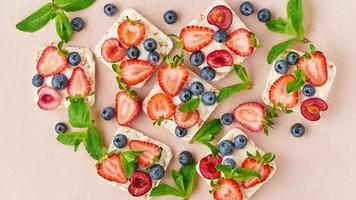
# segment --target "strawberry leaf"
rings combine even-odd
[[[46,25],[49,22],[54,11],[54,7],[53,7],[52,3],[47,3],[29,16],[17,24],[16,23],[16,28],[19,30],[27,32],[34,32],[40,29]]]
[[[198,98],[192,98],[190,99],[184,103],[179,107],[179,111],[184,112],[193,112],[197,110],[199,106],[200,102],[200,97],[196,97]]]

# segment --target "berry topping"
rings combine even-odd
[[[190,128],[197,124],[200,118],[200,115],[198,110],[191,112],[183,112],[179,111],[179,109],[180,105],[178,105],[175,110],[174,117],[175,121],[177,125],[183,128]]]
[[[119,69],[118,74],[121,80],[126,84],[130,86],[133,86],[138,84],[144,81],[150,77],[153,73],[155,68],[155,66],[148,61],[140,60],[124,60],[119,67]]]
[[[243,28],[240,28],[229,34],[227,42],[225,44],[229,49],[239,56],[244,57],[246,57],[252,54],[257,44],[256,39],[254,34]]]
[[[192,154],[188,151],[182,151],[179,155],[178,159],[180,164],[184,166],[186,166],[192,164],[194,160]]]
[[[140,44],[143,40],[145,35],[145,27],[143,23],[139,21],[135,21],[128,19],[127,20],[121,23],[118,28],[118,32],[119,40],[123,45],[127,47],[136,46]]]
[[[165,171],[163,167],[159,164],[155,164],[149,168],[149,173],[150,177],[154,180],[159,180],[163,178],[165,174]]]
[[[227,37],[228,35],[226,31],[221,29],[219,29],[219,30],[215,32],[214,38],[216,42],[221,43],[223,43],[227,41]]]
[[[68,83],[68,79],[67,78],[64,74],[61,73],[59,74],[54,75],[54,76],[51,81],[52,86],[56,89],[58,90],[62,90],[66,88]]]
[[[112,107],[107,107],[103,110],[102,114],[102,118],[105,120],[110,120],[114,118],[115,116],[115,109]]]
[[[107,39],[103,44],[101,49],[101,53],[105,61],[112,63],[118,62],[122,60],[126,55],[126,50],[120,43],[118,39],[114,38],[109,38],[111,39]]]
[[[318,121],[320,118],[320,113],[321,111],[325,111],[329,108],[328,107],[327,103],[323,100],[319,98],[311,98],[303,101],[301,105],[301,114],[307,119],[311,121]]]
[[[33,76],[32,81],[32,85],[35,87],[41,87],[43,85],[44,81],[44,77],[39,74],[37,74]]]
[[[220,177],[222,173],[215,168],[216,166],[221,164],[222,162],[222,158],[221,156],[217,156],[215,157],[211,154],[201,159],[201,161],[199,163],[199,168],[201,175],[207,179],[211,180],[212,179],[216,179]]]
[[[195,96],[201,95],[204,91],[204,87],[202,83],[198,81],[194,81],[190,86],[190,90],[192,91],[193,95],[197,95]]]
[[[135,171],[131,177],[130,180],[130,184],[128,188],[129,193],[133,196],[136,197],[142,196],[147,193],[151,189],[152,185],[152,180],[150,176],[145,172],[139,171]]]
[[[286,60],[280,60],[276,62],[274,66],[275,71],[280,74],[285,74],[287,73],[289,68],[288,64]]]
[[[221,141],[218,145],[218,150],[220,154],[225,155],[231,155],[234,148],[234,143],[232,141],[228,140],[225,140]]]
[[[293,65],[297,64],[297,63],[299,59],[299,55],[295,52],[290,52],[287,54],[287,58],[288,64]]]
[[[127,146],[128,140],[126,136],[127,135],[121,134],[117,134],[114,139],[113,142],[114,146],[117,148],[123,148]]]
[[[207,18],[209,24],[217,26],[220,29],[226,30],[231,26],[233,17],[232,10],[227,7],[223,5],[218,5],[211,10],[208,15]]]
[[[197,52],[193,52],[190,56],[190,60],[191,64],[195,66],[199,66],[203,64],[205,60],[205,56],[203,52],[201,51],[195,51]]]
[[[292,108],[297,105],[299,99],[298,98],[299,96],[298,91],[288,93],[286,89],[286,85],[290,82],[296,79],[295,78],[294,76],[290,74],[286,74],[277,79],[272,85],[269,90],[269,98],[272,104],[277,106],[280,105],[284,106],[286,108]]]
[[[124,171],[123,167],[121,163],[121,159],[119,155],[117,154],[112,154],[108,156],[99,161],[97,165],[97,174],[101,176],[103,178],[109,181],[115,182],[121,184],[128,182],[128,179],[125,174]]]
[[[212,68],[212,67],[206,66],[208,67],[203,67],[205,68],[201,69],[200,73],[201,79],[202,77],[205,81],[206,80],[210,81],[214,79],[216,75],[216,73],[215,69]]]
[[[233,115],[230,113],[226,113],[222,115],[220,121],[221,119],[221,121],[224,125],[228,125],[232,124],[233,120]]]
[[[76,17],[72,19],[71,22],[72,29],[77,32],[80,32],[84,27],[85,23],[83,19],[79,17]]]
[[[148,38],[144,40],[143,45],[144,49],[149,52],[152,52],[156,50],[158,45],[156,40],[152,38]]]
[[[271,11],[265,8],[264,8],[260,10],[259,10],[257,14],[258,18],[259,21],[263,23],[267,23],[268,22],[271,20],[272,15]]]
[[[242,149],[246,147],[248,140],[246,136],[241,134],[239,135],[237,135],[234,139],[234,144],[235,148],[240,149]]]
[[[137,161],[140,166],[144,167],[148,167],[153,165],[154,164],[156,160],[158,160],[161,154],[161,148],[157,145],[147,141],[135,140],[130,140],[128,145],[130,150],[136,150],[143,151],[143,153],[137,156]]]
[[[302,91],[303,95],[307,97],[311,97],[315,95],[316,91],[316,90],[314,86],[310,84],[307,84],[303,86]]]
[[[44,110],[51,110],[55,109],[61,104],[62,98],[61,94],[58,91],[51,87],[47,86],[42,86],[37,92],[39,98],[37,103],[40,108]]]
[[[60,122],[55,125],[55,129],[56,133],[61,134],[61,133],[65,133],[67,130],[67,126],[62,122]]]
[[[262,130],[265,126],[263,122],[266,112],[264,107],[262,104],[255,102],[248,102],[240,104],[236,107],[233,114],[234,114],[234,119],[241,125],[245,128],[252,132],[258,132]]]
[[[147,109],[147,113],[150,118],[155,121],[160,125],[160,124],[163,120],[171,118],[174,114],[174,111],[175,107],[170,96],[162,93],[158,93],[151,97],[151,98],[148,103]]]
[[[114,4],[108,3],[110,4],[106,4],[104,7],[104,11],[105,15],[108,15],[106,16],[112,17],[116,15],[118,10],[117,8]]]
[[[247,1],[246,1],[242,3],[241,2],[240,9],[241,14],[246,15],[244,16],[249,16],[253,14],[254,12],[254,6],[251,2]]]
[[[223,165],[227,165],[231,166],[232,170],[233,169],[236,167],[236,161],[234,159],[230,158],[225,158],[227,159],[224,159],[222,163]]]
[[[139,113],[141,108],[138,96],[133,92],[131,91],[121,91],[116,94],[115,110],[116,112],[116,120],[119,125],[128,125],[136,118]]]
[[[225,178],[220,180],[219,180],[217,184],[214,189],[213,196],[214,196],[214,200],[243,200],[243,195],[238,184],[235,180],[231,179],[227,179]]]
[[[127,56],[131,59],[137,59],[140,55],[140,50],[135,46],[131,46],[133,47],[129,47],[127,50]]]
[[[185,128],[184,128],[177,126],[175,129],[175,133],[178,138],[182,138],[187,134],[188,130]]]
[[[226,50],[216,50],[208,54],[207,59],[207,64],[211,67],[217,68],[221,67],[232,66],[233,64],[233,58],[231,54]]]
[[[325,57],[323,53],[318,51],[313,53],[312,53],[303,57],[301,57],[297,63],[298,68],[303,70],[306,76],[306,80],[311,83],[317,87],[324,85],[327,82],[328,78],[327,62]]]
[[[211,29],[206,27],[200,26],[188,26],[184,28],[183,28],[181,32],[179,37],[182,41],[184,44],[184,49],[189,52],[194,52],[199,50],[210,44],[213,40],[214,36],[214,30]]]
[[[173,10],[169,10],[165,12],[164,15],[164,19],[167,24],[174,24],[177,20],[177,13]]]
[[[153,64],[158,62],[160,59],[160,54],[158,52],[154,51],[155,52],[149,52],[148,56],[147,57],[148,61],[149,61]]]
[[[168,65],[164,64],[166,65],[161,66],[158,72],[158,81],[161,88],[166,94],[173,97],[174,96],[178,95],[179,92],[186,83],[188,79],[189,73],[188,69],[186,66],[182,65],[175,67]]]
[[[90,81],[89,81],[83,68],[79,66],[75,68],[74,69],[68,83],[67,91],[70,97],[71,96],[88,96],[91,90],[91,86]]]
[[[79,53],[77,52],[70,52],[68,55],[68,63],[73,66],[76,66],[80,64],[81,62],[81,57]]]
[[[190,100],[192,96],[192,92],[188,89],[186,88],[182,88],[180,92],[179,93],[179,99],[183,102],[185,102],[189,100],[189,98]]]
[[[214,105],[216,102],[217,98],[215,92],[207,91],[209,92],[204,92],[202,95],[202,101],[205,105],[210,106]]]
[[[295,137],[302,137],[304,135],[305,131],[305,129],[303,125],[299,123],[294,124],[291,128],[291,134]]]
[[[59,55],[56,47],[52,46],[48,46],[42,53],[37,63],[36,69],[39,74],[44,77],[49,77],[64,71],[66,69],[68,62],[67,64],[67,59],[65,56]]]

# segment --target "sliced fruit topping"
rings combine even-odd
[[[214,37],[214,30],[211,29],[206,27],[200,26],[188,26],[184,28],[183,28],[180,34],[179,38],[183,41],[184,45],[184,49],[189,52],[194,52],[199,50],[210,44],[213,41]]]
[[[179,111],[179,109],[180,105],[176,107],[174,115],[175,123],[176,121],[177,125],[183,128],[189,128],[193,127],[197,122],[198,124],[199,118],[200,120],[200,115],[198,110],[191,112],[183,112]]]
[[[49,47],[45,48],[40,57],[37,63],[36,69],[39,74],[44,77],[47,77],[52,76],[61,72],[65,70],[68,64],[66,56],[62,56],[58,54],[57,48],[53,46],[47,46]]]
[[[269,90],[269,98],[272,104],[276,106],[282,105],[286,108],[292,108],[297,105],[299,98],[298,99],[299,96],[298,91],[288,93],[286,89],[286,85],[290,82],[296,79],[295,78],[294,76],[290,74],[286,74],[277,79],[272,85]]]
[[[122,62],[120,66],[119,65],[118,75],[123,82],[128,85],[131,86],[135,85],[149,78],[153,73],[155,68],[154,65],[147,61],[141,60],[126,60]]]
[[[121,23],[118,28],[118,36],[120,41],[123,45],[127,47],[136,46],[140,44],[143,40],[145,35],[145,27],[143,23],[139,21],[135,21],[128,19],[127,20]]]
[[[215,157],[211,154],[202,159],[199,164],[199,168],[200,172],[205,178],[210,180],[219,178],[221,176],[221,172],[219,171],[215,168],[216,166],[221,164],[222,162],[222,158],[221,156],[217,156]]]
[[[266,112],[264,107],[262,104],[255,102],[247,102],[241,104],[236,107],[233,113],[234,117],[235,120],[245,128],[253,132],[258,132],[262,130],[265,126],[263,122]]]
[[[238,184],[235,180],[231,179],[226,179],[226,178],[218,181],[217,185],[215,185],[213,194],[214,198],[214,200],[243,200],[243,195]]]
[[[119,155],[117,154],[112,154],[108,156],[99,161],[97,165],[97,174],[99,175],[106,180],[122,184],[128,182],[128,178],[125,175],[122,164],[121,163],[121,159]]]
[[[170,96],[162,93],[158,93],[151,97],[151,98],[148,103],[147,109],[147,113],[150,118],[155,121],[160,125],[160,124],[163,120],[171,118],[173,116],[175,107]]]
[[[217,68],[221,67],[232,66],[233,64],[233,58],[231,54],[226,50],[216,50],[208,54],[207,59],[207,64],[211,67]]]
[[[317,98],[311,98],[303,101],[301,105],[301,112],[303,116],[307,119],[311,121],[318,121],[320,118],[320,113],[321,111],[325,111],[328,109],[328,105],[327,104],[323,99]]]
[[[55,109],[61,104],[62,98],[61,94],[58,91],[51,87],[47,86],[44,86],[40,88],[37,93],[39,98],[37,103],[40,108],[44,110],[51,110]]]
[[[327,62],[325,57],[323,53],[318,51],[310,54],[306,54],[305,56],[300,58],[297,63],[298,68],[303,70],[304,74],[305,72],[307,82],[309,82],[318,87],[322,86],[323,85],[327,82],[328,78]]]
[[[242,57],[246,57],[252,54],[254,50],[258,45],[255,36],[255,34],[243,28],[240,28],[229,34],[227,42],[225,44],[228,48],[236,54]]]
[[[121,91],[116,94],[115,110],[116,112],[116,120],[119,125],[128,125],[136,118],[140,111],[140,104],[138,96],[134,92],[130,91]]]
[[[223,5],[218,5],[211,10],[208,15],[207,18],[209,24],[217,26],[219,29],[223,29],[225,30],[229,28],[231,26],[233,17],[232,10],[227,7]]]
[[[189,72],[186,66],[182,65],[180,65],[176,67],[174,67],[170,65],[165,65],[161,66],[158,72],[158,81],[161,88],[166,94],[173,97],[174,96],[178,95],[179,92],[188,80]]]
[[[148,167],[154,164],[156,160],[158,160],[161,154],[161,148],[157,145],[150,142],[138,140],[130,140],[128,145],[130,150],[136,150],[143,151],[143,153],[137,156],[137,163],[143,167]]]
[[[130,184],[128,188],[129,193],[130,193],[132,196],[137,197],[141,196],[147,193],[151,189],[152,185],[152,180],[150,176],[145,172],[139,171],[135,171],[137,172],[134,172],[130,179]]]
[[[88,96],[91,90],[91,86],[90,81],[89,81],[83,68],[79,66],[73,70],[73,71],[68,83],[67,91],[70,97],[71,96]]]
[[[107,39],[103,44],[101,49],[101,53],[104,59],[108,62],[113,63],[121,61],[126,55],[126,50],[120,43],[118,39],[114,38],[109,38],[111,39]]]

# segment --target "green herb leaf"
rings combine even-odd
[[[64,41],[60,41],[57,46],[57,50],[59,54],[59,55],[66,56],[68,55],[68,51],[63,49]]]
[[[303,16],[304,18],[303,9],[303,5],[302,0],[289,0],[287,8],[287,11],[288,17],[293,27],[299,38],[303,38],[304,36],[304,31]]]
[[[129,178],[131,177],[134,171],[134,163],[136,163],[136,157],[144,152],[142,151],[129,150],[127,151],[120,152],[121,163],[126,176]]]
[[[74,151],[77,151],[78,147],[83,141],[86,146],[87,134],[88,133],[82,132],[66,132],[68,133],[60,134],[57,137],[57,141],[64,145],[71,146],[75,147],[74,148]]]
[[[251,43],[252,41],[253,47],[257,48],[261,48],[263,46],[259,44],[256,37],[255,33],[251,33],[250,39]]]
[[[60,8],[66,11],[75,11],[84,9],[88,7],[94,3],[96,1],[94,0],[54,0],[54,4]]]
[[[100,133],[98,129],[94,127],[89,127],[87,131],[87,142],[86,149],[87,151],[93,159],[98,160],[102,157],[107,154],[107,149],[101,145],[101,138]]]
[[[183,179],[183,175],[182,175],[177,171],[173,169],[171,173],[172,178],[176,185],[179,191],[183,194],[185,194],[185,188]]]
[[[69,122],[73,127],[78,128],[83,128],[92,126],[92,121],[91,121],[89,108],[84,98],[71,98],[73,99],[68,99],[70,100],[70,104],[68,110],[68,116]]]
[[[185,194],[181,193],[179,190],[168,185],[163,183],[162,183],[155,187],[151,190],[150,195],[152,197],[156,197],[170,195],[181,197],[185,197]]]
[[[62,41],[64,41],[66,44],[70,39],[71,41],[72,35],[73,37],[73,32],[71,24],[69,19],[67,15],[61,10],[60,11],[59,10],[55,19],[56,25],[56,29],[57,33],[60,37]]]
[[[217,165],[215,168],[221,172],[223,173],[225,178],[231,178],[232,176],[232,170],[233,170],[231,166],[230,165],[226,165],[220,164],[221,165]]]
[[[217,98],[217,102],[219,103],[228,98],[234,94],[247,89],[251,89],[252,86],[248,84],[244,83],[240,83],[236,84],[222,88],[219,93]]]
[[[286,88],[288,93],[289,93],[293,92],[298,91],[304,86],[305,82],[305,76],[304,72],[300,69],[298,69],[294,71],[295,79],[287,84]]]
[[[218,149],[216,148],[217,147],[208,142],[205,143],[201,143],[206,146],[210,149],[210,150],[213,156],[216,157],[218,154]]]
[[[16,28],[19,30],[27,32],[34,32],[40,29],[44,26],[50,21],[52,13],[53,13],[54,9],[52,4],[51,3],[47,3],[39,9],[23,20],[17,24],[16,23]]]
[[[272,47],[272,48],[269,52],[267,58],[268,64],[272,64],[275,59],[280,55],[286,51],[289,47],[299,40],[298,38],[295,38],[288,40],[284,42],[278,44]]]
[[[241,65],[239,65],[235,64],[234,66],[234,70],[239,79],[243,81],[243,83],[245,83],[249,85],[251,85],[251,82],[249,78],[245,68]]]
[[[261,175],[257,172],[254,170],[245,168],[237,167],[232,172],[232,178],[237,181],[239,182],[247,180],[253,177],[261,178]]]
[[[200,102],[200,97],[196,97],[198,98],[192,98],[190,99],[184,103],[179,107],[179,111],[184,112],[193,112],[197,110],[199,106]]]
[[[270,22],[266,23],[267,28],[271,31],[274,32],[276,32],[284,34],[294,35],[296,34],[293,27],[285,20],[283,18],[279,17],[278,19],[272,20]]]
[[[220,119],[214,119],[206,123],[201,127],[197,133],[193,138],[191,142],[192,143],[199,142],[197,143],[202,143],[202,144],[211,142],[221,130],[222,129],[222,125],[220,121]]]
[[[112,64],[112,68],[114,72],[117,72],[119,67],[119,65],[117,64]]]
[[[185,190],[185,196],[187,200],[191,194],[193,190],[194,185],[196,180],[196,170],[195,172],[196,164],[194,163],[191,164],[186,166],[182,166],[179,172],[183,177],[183,179]]]
[[[316,51],[316,47],[312,44],[309,45],[309,46],[311,53],[317,52]]]

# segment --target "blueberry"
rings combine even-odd
[[[67,131],[67,127],[66,126],[63,122],[60,122],[56,124],[55,127],[55,131],[60,134],[61,133],[65,133]]]
[[[303,125],[299,123],[294,124],[291,128],[291,134],[296,137],[302,137],[304,135],[305,131],[305,129]]]
[[[105,15],[108,15],[106,16],[112,17],[116,15],[118,10],[117,8],[114,4],[108,3],[110,4],[106,4],[104,7],[104,11]]]
[[[127,51],[127,56],[131,59],[137,59],[140,55],[140,50],[135,46],[131,47],[129,47]]]
[[[190,86],[190,91],[193,93],[191,94],[198,96],[196,95],[201,95],[204,91],[204,87],[202,83],[198,81],[194,81]]]
[[[216,96],[215,92],[211,92],[209,91],[204,93],[203,92],[202,99],[203,103],[206,105],[211,106],[215,104],[216,102]]]
[[[231,158],[227,158],[223,160],[222,164],[224,165],[228,165],[232,167],[233,170],[236,166],[236,161]]]
[[[288,64],[286,60],[280,60],[276,62],[274,66],[275,71],[280,74],[285,74],[287,73],[289,68]]]
[[[58,90],[62,90],[66,88],[68,84],[68,80],[67,77],[63,74],[61,73],[56,75],[52,78],[51,83],[54,88]]]
[[[134,171],[137,171],[139,166],[138,163],[134,163],[133,165],[134,169]]]
[[[187,129],[185,128],[183,128],[179,126],[178,125],[175,129],[175,133],[177,137],[181,138],[185,136],[187,133]]]
[[[113,143],[115,147],[119,148],[123,148],[127,145],[128,141],[127,137],[123,134],[117,134],[114,139]]]
[[[314,86],[310,84],[306,84],[302,89],[302,91],[303,95],[307,97],[311,97],[315,95],[316,91],[315,87]]]
[[[115,116],[115,109],[112,107],[107,107],[103,110],[102,114],[102,118],[105,120],[110,120],[114,118]]]
[[[181,165],[185,166],[189,165],[194,162],[192,154],[188,151],[182,151],[179,155],[178,159]]]
[[[208,80],[209,81],[214,79],[216,75],[216,71],[212,68],[208,66],[206,67],[205,67],[200,71],[200,75],[204,80]]]
[[[297,64],[297,63],[299,59],[299,55],[297,53],[293,52],[289,52],[287,55],[287,58],[288,64],[293,65]]]
[[[243,2],[240,6],[240,10],[241,14],[246,15],[244,16],[249,16],[253,14],[254,12],[254,6],[251,2],[247,1]]]
[[[143,45],[145,50],[149,52],[152,52],[156,50],[158,45],[156,40],[152,38],[147,38],[149,39],[144,40]]]
[[[215,36],[214,37],[215,41],[219,43],[223,43],[227,41],[227,35],[228,35],[226,31],[222,30],[219,30],[215,32]]]
[[[70,52],[68,55],[68,63],[73,66],[76,66],[80,64],[81,62],[81,57],[79,53],[75,52]]]
[[[161,165],[157,164],[153,165],[153,166],[149,168],[149,173],[150,177],[154,180],[159,180],[163,178],[165,174],[165,170],[164,169]]]
[[[167,24],[174,24],[177,20],[177,13],[173,10],[169,10],[165,12],[164,15],[164,19]]]
[[[218,144],[218,150],[220,154],[225,155],[231,155],[234,148],[234,143],[232,141],[228,140],[224,140]]]
[[[197,51],[193,53],[190,56],[190,60],[191,64],[195,66],[199,66],[204,63],[205,59],[205,56],[203,52],[201,51]]]
[[[72,19],[71,22],[72,29],[77,32],[80,32],[84,27],[85,23],[83,19],[79,17],[76,17]]]
[[[221,121],[224,125],[228,125],[232,124],[233,120],[233,115],[229,113],[226,113],[221,116]]]
[[[272,16],[271,11],[265,8],[264,8],[260,10],[259,11],[257,15],[258,15],[258,20],[261,22],[265,23],[270,21]]]
[[[42,75],[38,74],[37,74],[33,76],[32,81],[32,85],[36,87],[39,87],[43,85],[44,81],[44,77]]]
[[[160,59],[160,54],[156,52],[150,52],[148,55],[148,59],[152,64],[157,63]]]
[[[183,102],[185,102],[189,100],[190,98],[191,100],[192,94],[192,93],[189,89],[185,88],[183,88],[179,93],[179,99]]]
[[[239,134],[241,135],[237,135],[234,139],[234,144],[235,148],[240,149],[242,149],[246,147],[248,139],[247,138],[245,135]]]

